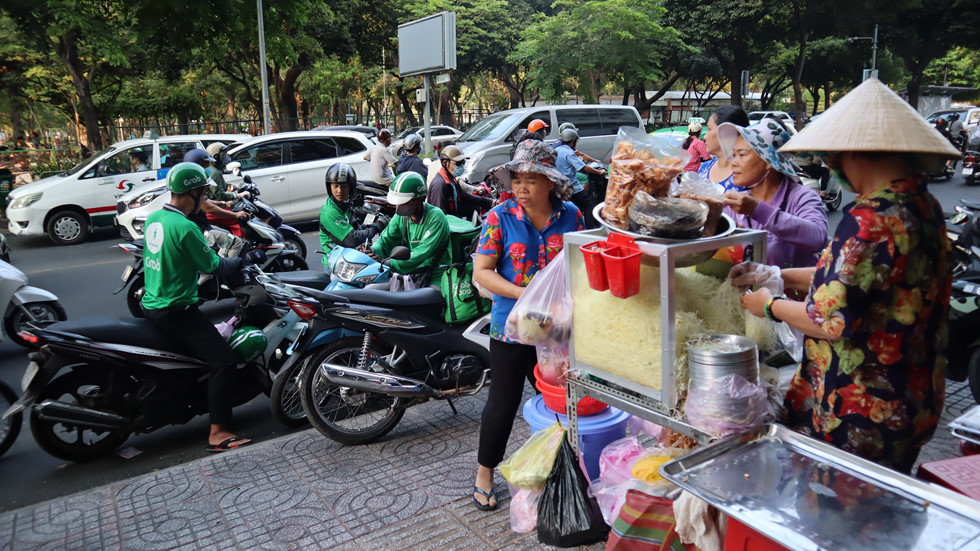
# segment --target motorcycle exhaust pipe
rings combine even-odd
[[[323,363],[319,367],[321,373],[330,383],[362,391],[378,393],[390,396],[402,397],[435,398],[443,393],[418,380],[385,373],[378,373],[335,364]]]
[[[94,429],[119,430],[128,430],[132,422],[127,418],[114,414],[50,400],[47,400],[34,406],[34,411],[36,411],[41,419],[86,427]]]

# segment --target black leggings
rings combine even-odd
[[[481,466],[494,468],[502,461],[513,425],[523,394],[525,378],[534,388],[535,380],[533,373],[534,367],[537,362],[535,347],[526,345],[491,340],[490,349],[490,361],[491,377],[489,393],[482,417],[478,455],[478,461]]]
[[[230,347],[207,317],[195,306],[159,309],[143,309],[146,319],[159,329],[186,345],[192,356],[208,363],[211,369],[208,381],[208,400],[210,423],[218,425],[228,425],[232,422],[233,386],[237,361]]]

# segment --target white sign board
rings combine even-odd
[[[441,13],[399,25],[398,32],[399,73],[403,77],[456,69],[456,12],[441,12]]]

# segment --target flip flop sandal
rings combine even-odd
[[[206,451],[211,452],[223,452],[238,449],[250,445],[252,442],[247,438],[235,436],[227,439],[218,444],[214,445],[210,444],[206,447]]]
[[[495,510],[499,504],[499,502],[490,505],[490,499],[495,497],[495,491],[491,490],[489,493],[474,485],[474,493],[479,493],[487,498],[488,504],[483,504],[473,495],[473,502],[476,508],[480,510],[487,511]]]

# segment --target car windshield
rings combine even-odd
[[[418,132],[422,127],[415,126],[407,128],[395,136],[395,139],[402,139],[406,137],[410,134]]]
[[[65,173],[67,175],[73,175],[79,172],[88,167],[91,163],[93,159],[100,157],[107,153],[115,150],[115,147],[110,146],[88,157],[80,162],[70,170]]]
[[[479,121],[472,127],[460,136],[458,141],[461,142],[491,140],[501,137],[509,130],[514,120],[521,116],[517,114],[512,114],[508,115],[501,114],[489,116]]]

